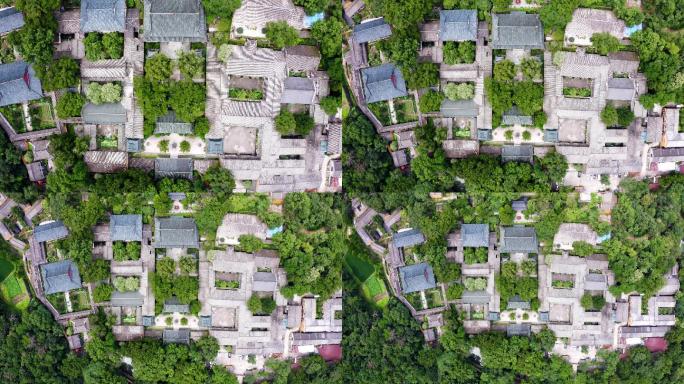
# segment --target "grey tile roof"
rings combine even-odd
[[[492,48],[497,49],[544,49],[544,34],[542,24],[537,14],[527,14],[523,12],[513,12],[509,14],[492,14],[492,21],[493,28],[492,35]]]
[[[487,141],[492,140],[493,136],[492,131],[491,129],[478,129],[477,134],[477,136],[478,140],[483,141]]]
[[[207,153],[212,154],[223,154],[224,152],[224,144],[223,139],[208,139],[207,142]]]
[[[367,103],[383,101],[405,96],[408,94],[405,82],[402,74],[398,67],[390,63],[378,66],[361,69],[361,73],[365,98]]]
[[[172,329],[164,329],[163,331],[162,338],[164,343],[174,343],[189,344],[190,340],[190,329],[180,329],[176,330]]]
[[[531,332],[531,326],[528,324],[509,324],[507,327],[507,336],[530,336]]]
[[[489,226],[486,224],[462,224],[461,227],[461,239],[463,247],[489,247]]]
[[[111,306],[122,307],[141,307],[144,301],[144,297],[140,293],[136,291],[132,292],[123,292],[113,291],[111,297],[110,302]]]
[[[45,294],[49,294],[65,292],[71,290],[81,288],[81,279],[77,265],[72,260],[63,260],[57,262],[41,265],[41,272]]]
[[[154,316],[143,316],[142,321],[142,325],[145,326],[153,326],[154,324]]]
[[[80,25],[81,32],[87,33],[90,32],[125,32],[126,4],[126,0],[81,0]]]
[[[284,50],[287,67],[290,71],[306,72],[315,71],[319,66],[321,58],[319,51],[316,47],[307,45],[295,45],[297,46],[286,47]]]
[[[355,25],[353,32],[354,40],[358,43],[368,43],[388,38],[392,33],[390,25],[384,21],[384,17],[366,21],[359,24]]]
[[[199,316],[199,326],[201,327],[210,328],[212,325],[212,317],[209,315],[205,316]]]
[[[189,304],[183,304],[175,297],[171,297],[164,302],[162,313],[189,313]]]
[[[127,153],[128,152],[134,153],[142,151],[143,144],[142,139],[128,138],[127,139],[126,145],[127,149]]]
[[[187,197],[187,195],[185,193],[181,192],[170,192],[167,194],[170,199],[174,201],[182,201],[186,199]]]
[[[533,125],[533,119],[530,115],[525,115],[516,107],[518,106],[514,106],[503,113],[502,118],[502,125],[514,125],[516,124],[524,126],[529,126]]]
[[[342,124],[338,123],[333,123],[329,125],[328,138],[328,142],[327,153],[333,155],[337,154],[341,154],[342,150]]]
[[[182,135],[188,135],[193,133],[193,127],[192,123],[185,122],[177,118],[175,111],[168,111],[165,115],[158,117],[155,126],[154,134],[169,134],[174,133]]]
[[[549,312],[539,312],[539,321],[542,322],[549,322]]]
[[[431,266],[426,263],[421,263],[399,268],[399,271],[402,289],[403,293],[410,293],[433,288],[436,286],[434,274]]]
[[[165,218],[155,218],[155,230],[154,237],[155,241],[154,246],[157,248],[199,248],[198,230],[194,219],[174,216]]]
[[[478,107],[476,103],[472,100],[457,100],[455,101],[447,99],[444,99],[440,107],[440,111],[443,117],[478,117]]]
[[[0,65],[0,106],[4,106],[42,98],[43,94],[41,83],[31,65],[22,61]]]
[[[287,77],[284,82],[284,87],[280,102],[284,104],[303,104],[308,105],[312,104],[315,96],[315,89],[313,80],[308,78],[294,77]]]
[[[522,162],[533,162],[533,145],[520,145],[516,146],[512,145],[506,145],[502,147],[501,155],[503,162],[513,161]]]
[[[56,240],[67,237],[69,233],[67,228],[62,221],[57,220],[44,224],[39,225],[34,228],[34,237],[37,242],[44,242]]]
[[[425,238],[421,232],[417,229],[411,229],[395,233],[392,237],[392,241],[397,248],[413,246],[425,242]]]
[[[185,158],[156,158],[154,163],[155,167],[155,177],[159,178],[163,177],[178,178],[186,178],[192,180],[193,176],[193,160]]]
[[[634,98],[635,94],[635,89],[633,80],[629,78],[610,78],[607,83],[608,86],[606,98],[607,100],[626,101],[630,101]]]
[[[530,303],[527,301],[522,300],[522,298],[518,295],[514,295],[514,296],[510,298],[507,304],[507,308],[510,309],[530,309]]]
[[[546,129],[545,131],[544,129],[543,137],[544,141],[549,142],[558,142],[559,139],[558,130],[554,129]]]
[[[112,241],[142,241],[142,215],[138,214],[128,214],[124,215],[110,215],[110,237]]]
[[[446,140],[442,141],[442,147],[444,150],[447,158],[465,158],[479,153],[479,142],[475,140],[470,140],[454,139],[452,140]]]
[[[81,114],[84,124],[126,124],[126,111],[121,103],[107,103],[98,105],[91,103],[86,103],[82,109]]]
[[[477,27],[478,19],[476,10],[440,10],[440,20],[439,24],[440,28],[440,41],[475,41],[477,36]]]
[[[527,210],[527,206],[528,198],[526,197],[522,197],[520,198],[512,201],[511,204],[512,209],[516,211],[522,211]]]
[[[144,0],[144,16],[143,20],[144,40],[148,42],[206,42],[206,24],[204,10],[200,0]]]
[[[274,292],[277,287],[275,274],[270,272],[254,272],[253,279],[252,290],[259,292]]]
[[[36,161],[25,165],[28,171],[29,179],[32,181],[40,181],[46,179],[46,173],[44,167],[40,161]]]
[[[538,243],[535,229],[532,227],[526,227],[515,226],[511,227],[501,227],[501,243],[499,249],[501,253],[538,253]]]
[[[23,27],[24,23],[24,18],[22,13],[14,7],[10,7],[2,10],[0,10],[0,34],[4,34],[15,30]]]

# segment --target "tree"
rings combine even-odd
[[[410,71],[408,71],[403,74],[407,81],[408,87],[411,89],[420,89],[430,87],[439,84],[439,69],[436,63],[419,63]]]
[[[622,45],[618,39],[609,33],[605,32],[603,33],[596,33],[591,36],[591,40],[592,46],[600,55],[607,55],[610,53],[616,52],[620,50]]]
[[[272,21],[267,23],[264,29],[266,38],[270,41],[274,48],[279,50],[285,47],[299,44],[300,39],[299,36],[299,32],[285,21]]]
[[[264,245],[260,238],[250,234],[239,235],[239,248],[244,252],[251,253],[255,253],[263,249]]]
[[[235,181],[230,171],[217,164],[211,167],[209,167],[202,177],[203,182],[213,194],[220,198],[225,198],[229,196],[235,188]]]
[[[60,97],[57,101],[56,109],[57,115],[60,119],[67,119],[72,117],[76,117],[81,115],[81,110],[85,102],[85,97],[80,94],[71,92],[67,92]]]
[[[450,100],[463,100],[472,99],[474,96],[474,85],[471,83],[448,83],[444,88],[444,95]]]
[[[295,131],[298,135],[305,136],[309,134],[313,129],[315,125],[313,119],[308,112],[300,112],[302,113],[297,113],[293,115],[295,120],[296,126]]]
[[[188,52],[180,50],[178,54],[178,66],[181,73],[184,79],[191,79],[203,76],[204,71],[205,61],[203,56],[198,54],[194,51]]]
[[[280,113],[275,119],[275,123],[276,129],[281,135],[285,136],[292,135],[296,132],[297,128],[297,123],[295,117],[292,113],[285,109],[281,109]]]
[[[396,30],[405,30],[414,27],[423,20],[426,15],[432,10],[432,0],[372,0],[367,3],[374,14],[383,15],[389,24]]]
[[[111,103],[120,102],[122,95],[122,88],[120,84],[116,83],[106,83],[102,84],[94,82],[88,84],[86,91],[86,96],[88,100],[95,104]]]
[[[519,108],[521,112],[527,115],[534,115],[537,111],[542,111],[544,96],[544,89],[542,84],[534,83],[530,81],[523,81],[515,84],[515,86],[512,100],[515,105]]]
[[[137,101],[141,108],[146,121],[151,124],[151,131],[154,131],[154,123],[159,116],[162,116],[168,112],[168,101],[167,97],[168,93],[168,89],[164,84],[147,79],[146,77],[136,76],[134,79],[134,89]]]
[[[24,60],[37,65],[47,65],[52,62],[54,33],[52,28],[40,22],[28,20],[23,28],[13,32],[8,36],[8,40],[17,50],[21,55]],[[54,21],[54,17],[50,16],[50,18]]]
[[[330,17],[316,22],[315,22],[311,28],[311,36],[317,41],[323,56],[328,58],[340,56],[342,47],[342,33],[344,29],[344,24],[337,18]],[[321,0],[308,0],[309,1],[316,1],[321,2]],[[322,0],[325,4],[327,0]]]
[[[624,107],[620,107],[616,109],[617,117],[617,123],[622,127],[628,127],[634,120],[635,116],[628,105]]]
[[[320,102],[321,107],[327,115],[334,116],[337,112],[341,105],[341,101],[339,97],[331,96],[325,96]]]
[[[41,82],[42,86],[45,91],[51,91],[76,86],[79,82],[79,72],[80,72],[78,63],[73,58],[60,58],[47,67],[43,74],[41,72]]]
[[[118,59],[123,56],[124,42],[124,38],[122,33],[116,32],[112,32],[110,33],[105,33],[102,38],[102,43],[105,50],[108,58],[113,59]]]
[[[206,117],[202,116],[203,117],[200,117],[196,120],[194,125],[193,130],[194,135],[200,138],[204,139],[205,135],[209,132],[210,128],[208,119]]]
[[[508,60],[504,60],[499,62],[494,65],[493,76],[494,80],[501,82],[512,81],[516,75],[516,66],[512,61]]]
[[[439,111],[444,97],[442,93],[430,90],[421,96],[419,100],[419,105],[421,112],[425,113],[426,112],[430,112]]]
[[[202,84],[195,83],[187,80],[175,83],[171,89],[169,101],[169,106],[175,111],[178,118],[183,121],[192,123],[204,115],[206,96],[206,87]]]
[[[171,61],[168,57],[160,53],[158,53],[151,57],[147,59],[145,63],[145,78],[153,83],[159,83],[167,82],[171,75],[172,71],[172,65]]]
[[[524,80],[541,80],[542,76],[542,63],[535,58],[526,58],[521,61],[520,66],[523,76]]]
[[[556,0],[545,4],[541,9],[539,13],[542,24],[546,32],[564,31],[565,27],[572,19],[572,14],[578,5],[578,0]]]
[[[217,56],[218,60],[226,64],[229,60],[232,53],[232,46],[227,44],[221,44],[217,52]]]
[[[600,115],[602,122],[608,127],[610,127],[618,125],[618,114],[616,108],[609,104],[607,104],[602,111]]]
[[[443,53],[443,62],[446,64],[451,65],[464,63],[465,64],[473,63],[475,59],[475,44],[470,41],[457,42],[451,41],[444,42]]]
[[[164,153],[168,152],[169,146],[169,141],[167,140],[160,140],[158,143],[158,147],[160,151],[160,152]]]
[[[328,0],[294,0],[295,5],[304,7],[305,11],[309,15],[324,11],[328,4]]]
[[[93,294],[93,298],[95,302],[102,302],[109,301],[111,297],[111,295],[113,291],[113,287],[111,285],[107,284],[99,284],[94,290]]]
[[[83,41],[85,52],[86,59],[90,61],[95,61],[102,60],[107,58],[107,53],[102,42],[102,36],[98,33],[93,32],[86,34],[86,35]]]
[[[239,384],[237,377],[233,373],[229,371],[224,367],[220,365],[214,365],[212,368],[212,374],[210,378],[209,384]]]
[[[202,0],[203,6],[208,19],[212,21],[218,18],[225,20],[230,20],[235,10],[240,7],[241,1],[239,0]]]

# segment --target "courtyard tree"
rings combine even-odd
[[[76,117],[81,115],[81,110],[85,102],[85,97],[78,93],[70,92],[64,94],[57,100],[56,109],[57,116],[61,119],[66,119],[72,117]]]
[[[266,38],[270,41],[274,48],[279,50],[285,47],[299,44],[300,39],[299,36],[299,32],[285,21],[269,21],[265,27],[265,32]]]

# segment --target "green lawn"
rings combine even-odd
[[[352,252],[348,252],[345,257],[345,261],[354,277],[360,282],[364,282],[373,274],[375,270],[372,264],[368,261],[359,256]]]
[[[419,118],[418,117],[416,111],[414,98],[412,96],[408,96],[403,98],[394,100],[394,104],[398,124],[415,121]]]
[[[26,126],[23,112],[21,103],[7,106],[0,107],[0,111],[4,116],[17,133],[21,133],[26,132]]]
[[[76,312],[84,310],[90,309],[90,305],[89,298],[87,290],[82,288],[69,293],[72,304],[72,308],[73,312]]]
[[[5,279],[0,285],[0,291],[1,291],[3,300],[9,304],[20,310],[24,310],[28,307],[30,300],[26,286],[23,279],[17,277],[15,273],[13,273]]]
[[[362,291],[369,301],[373,302],[379,307],[385,307],[389,302],[389,295],[387,289],[383,280],[375,272],[365,281],[363,283],[361,287]]]
[[[44,98],[33,103],[29,105],[29,109],[31,117],[31,123],[33,131],[37,130],[55,128],[56,126],[52,111],[52,106],[49,98]]]
[[[0,282],[4,281],[14,270],[14,265],[9,261],[5,259],[1,258],[0,259]]]

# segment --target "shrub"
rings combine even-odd
[[[543,128],[546,123],[548,118],[545,112],[541,111],[537,111],[533,116],[533,125],[538,128]]]
[[[593,307],[593,299],[591,294],[587,293],[585,293],[581,298],[580,303],[582,307],[586,310],[591,310]]]
[[[182,75],[185,79],[191,79],[202,76],[204,72],[204,68],[205,62],[204,57],[194,52],[189,52],[181,51],[179,53],[178,64],[179,70]]]
[[[144,65],[145,73],[145,78],[153,83],[153,84],[166,81],[170,78],[172,71],[172,62],[168,57],[160,53],[158,53],[150,58],[146,59],[145,66]]]
[[[460,299],[464,290],[464,286],[460,284],[456,283],[452,283],[452,284],[448,286],[446,294],[448,300],[453,300]]]
[[[479,278],[469,277],[465,279],[464,284],[466,290],[471,291],[480,291],[486,289],[487,285],[487,279],[485,278]]]
[[[331,115],[335,115],[339,107],[341,107],[341,101],[339,97],[327,96],[321,100],[320,103],[321,108],[325,111],[326,114]]]
[[[188,324],[188,319],[186,317],[182,317],[180,320],[180,324],[183,326],[187,326]]]
[[[161,152],[168,152],[169,146],[169,141],[167,140],[160,140],[158,143],[158,147]]]
[[[232,46],[226,44],[222,44],[219,48],[217,54],[217,56],[218,60],[224,63],[227,63],[232,53]]]
[[[86,36],[83,40],[86,58],[91,61],[95,61],[107,59],[118,59],[123,56],[124,42],[123,34],[116,32],[103,34],[92,32],[86,34]]]
[[[190,152],[191,145],[190,144],[187,140],[183,140],[180,144],[180,151],[184,153]]]
[[[203,139],[208,132],[209,132],[210,128],[208,119],[206,117],[202,116],[203,117],[198,118],[195,122],[193,130],[194,135],[198,137]]]
[[[586,257],[592,255],[594,252],[594,247],[590,244],[584,241],[576,241],[572,243],[573,249],[573,254],[582,257]]]
[[[186,274],[196,273],[197,271],[197,260],[194,258],[190,256],[182,256],[179,260],[179,264],[181,273]]]
[[[512,81],[516,75],[516,66],[512,61],[508,60],[504,60],[495,64],[493,71],[493,76],[494,80],[499,81]]]
[[[527,141],[531,140],[531,133],[527,130],[525,130],[522,134],[522,136],[523,140],[527,140]]]
[[[529,315],[526,311],[525,313],[523,313],[522,318],[523,320],[527,320],[529,319]]]
[[[313,118],[305,112],[294,114],[295,124],[296,122],[296,128],[295,130],[298,135],[306,136],[312,131],[315,125]]]
[[[111,299],[111,295],[113,291],[113,287],[109,284],[100,284],[94,289],[93,294],[93,298],[95,302],[103,302],[108,301]]]
[[[56,111],[57,115],[60,119],[65,119],[80,116],[82,107],[85,103],[85,97],[79,93],[68,92],[63,95],[58,99],[56,107]]]
[[[447,98],[451,100],[466,100],[474,98],[474,85],[471,83],[448,83],[444,88],[444,93]]]
[[[440,110],[441,104],[444,98],[444,94],[430,90],[421,96],[419,100],[419,107],[422,112],[431,112]]]
[[[171,326],[173,323],[173,318],[172,316],[168,316],[167,318],[166,316],[165,322],[167,326]]]
[[[42,85],[44,91],[51,91],[71,87],[78,85],[80,80],[79,76],[80,68],[78,64],[74,59],[64,57],[53,62],[43,71],[45,71],[41,76],[39,71],[38,77],[40,77]]]
[[[264,315],[268,315],[272,313],[276,308],[276,304],[272,297],[267,297],[261,298],[256,294],[252,294],[247,304],[249,310],[254,314]]]
[[[104,34],[102,38],[102,43],[108,59],[120,59],[123,55],[124,43],[124,39],[123,34],[117,32],[113,32]]]
[[[510,141],[511,140],[513,139],[513,131],[511,130],[506,130],[504,133],[505,139]]]
[[[129,292],[138,290],[140,285],[139,277],[132,277],[134,276],[126,277],[119,276],[114,279],[113,285],[115,289],[120,292]]]
[[[523,273],[528,276],[536,274],[537,270],[537,264],[532,260],[526,260],[521,263],[521,268]]]
[[[617,124],[623,127],[628,127],[634,120],[635,116],[633,112],[631,111],[630,107],[621,107],[616,109],[617,115]]]

